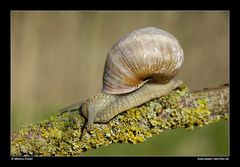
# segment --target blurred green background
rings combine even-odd
[[[11,11],[11,86],[12,90],[11,103],[11,132],[15,131],[25,125],[40,122],[63,107],[87,98],[100,92],[102,85],[102,74],[107,53],[112,46],[120,37],[133,30],[145,27],[157,27],[165,30],[173,34],[179,41],[184,51],[185,59],[182,69],[176,78],[181,79],[188,84],[190,90],[198,90],[207,87],[214,87],[224,83],[228,83],[229,64],[228,60],[229,48],[229,11],[156,11],[152,12],[144,11],[126,11],[122,12],[118,11],[94,11],[90,12],[78,11],[56,11],[52,12],[48,11]],[[134,145],[128,144],[113,144],[107,147],[101,147],[96,150],[92,150],[83,154],[84,155],[192,155],[229,155],[229,126],[228,121],[220,121],[220,122],[190,131],[183,129],[178,129],[165,132],[148,140],[141,144]]]

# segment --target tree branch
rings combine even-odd
[[[186,85],[183,85],[170,93],[168,96],[164,96],[146,103],[136,108],[131,109],[116,116],[109,122],[105,124],[94,124],[94,130],[87,132],[80,141],[81,131],[85,118],[81,116],[78,112],[71,112],[50,116],[50,118],[40,123],[21,128],[21,129],[11,135],[11,156],[74,156],[79,155],[83,152],[88,150],[118,142],[123,143],[131,143],[135,144],[140,143],[156,134],[166,130],[178,128],[186,128],[191,129],[195,126],[201,127],[210,123],[216,122],[222,119],[228,119],[229,115],[229,85],[223,85],[216,88],[202,90],[190,93]]]

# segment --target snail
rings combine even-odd
[[[177,39],[172,34],[160,29],[152,27],[146,27],[148,28],[143,28],[133,31],[126,35],[116,42],[110,50],[106,59],[103,75],[103,85],[101,93],[90,98],[82,102],[66,107],[61,110],[63,112],[79,110],[86,119],[87,117],[87,124],[86,131],[92,130],[94,123],[105,123],[109,121],[118,114],[134,107],[139,106],[148,101],[168,94],[182,84],[182,80],[175,81],[173,79],[179,71],[182,65],[184,58],[183,51]]]

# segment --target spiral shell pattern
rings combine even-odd
[[[180,69],[182,65],[184,57],[183,51],[177,39],[171,34],[163,30],[157,28],[151,27],[139,29],[128,34],[115,43],[108,54],[105,65],[103,76],[103,87],[102,92],[113,94],[121,94],[128,93],[134,91],[142,86],[145,82],[152,81],[160,83],[165,83],[172,79],[177,73]]]

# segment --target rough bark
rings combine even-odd
[[[61,115],[57,114],[51,116],[47,119],[37,124],[31,125],[22,128],[11,135],[11,156],[77,156],[90,149],[95,149],[100,146],[105,146],[115,142],[126,143],[131,143],[135,144],[140,143],[156,134],[158,134],[165,130],[168,130],[178,128],[188,128],[192,129],[196,126],[201,127],[218,121],[224,119],[228,119],[229,115],[229,85],[222,85],[216,88],[206,89],[190,93],[186,85],[182,85],[168,95],[148,102],[136,108],[133,108],[116,116],[109,122],[105,124],[94,124],[94,129],[84,134],[84,136],[80,140],[81,131],[85,118],[81,116],[78,112],[68,112]]]

